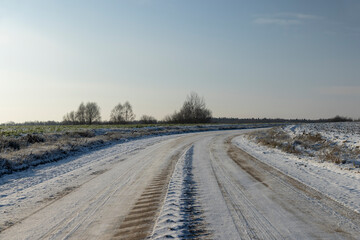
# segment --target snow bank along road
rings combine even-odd
[[[233,144],[232,139],[248,130],[195,133],[151,138],[133,141],[108,147],[101,150],[5,176],[0,178],[0,239],[193,239],[360,239],[360,215],[326,196],[326,190],[319,192],[292,178],[251,156]]]

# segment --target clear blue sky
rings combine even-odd
[[[191,0],[76,1],[58,0],[30,1],[0,0],[0,122],[14,121],[19,122],[34,120],[61,120],[65,113],[76,109],[81,102],[94,101],[100,105],[103,119],[108,119],[111,109],[118,103],[128,100],[132,105],[137,116],[148,114],[160,119],[180,108],[187,94],[193,91],[204,97],[215,117],[241,117],[325,118],[341,115],[360,119],[360,1],[316,0],[235,1]]]

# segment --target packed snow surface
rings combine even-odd
[[[9,226],[19,221],[37,208],[42,206],[44,202],[56,199],[77,187],[91,180],[100,174],[111,169],[114,164],[120,163],[131,154],[137,152],[150,146],[175,136],[163,136],[133,141],[108,147],[82,156],[72,157],[56,162],[38,166],[27,170],[0,177],[0,229]]]
[[[356,211],[360,213],[360,173],[359,168],[349,167],[350,164],[337,164],[321,161],[317,158],[301,154],[294,154],[286,153],[280,149],[267,147],[256,143],[245,135],[242,135],[234,139],[234,143],[240,148],[267,164],[271,165],[286,174],[298,180]],[[312,124],[294,125],[283,127],[286,132],[293,135],[299,135],[305,132],[313,134],[319,133],[325,138],[340,145],[345,145],[349,148],[354,149],[358,148],[360,141],[360,136],[359,131],[360,127],[360,123],[327,123],[325,124]]]

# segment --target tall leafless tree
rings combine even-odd
[[[116,105],[111,112],[110,119],[111,122],[116,123],[123,123],[125,122],[124,115],[124,108],[122,104],[120,103]]]
[[[126,101],[123,106],[124,108],[124,118],[126,122],[130,122],[134,120],[135,118],[135,114],[133,112],[131,104],[127,101]]]
[[[76,117],[77,121],[81,124],[85,124],[86,120],[85,114],[86,108],[84,103],[82,102],[79,106],[77,111],[76,113]]]
[[[63,118],[63,121],[68,124],[75,124],[77,122],[76,115],[75,111],[71,111],[71,112],[66,114]]]
[[[133,112],[131,104],[127,101],[122,105],[121,103],[117,104],[111,112],[110,119],[111,122],[118,123],[124,123],[133,121],[135,119],[135,115]]]
[[[87,124],[92,124],[92,123],[101,121],[100,108],[97,104],[98,103],[92,102],[88,102],[85,106],[85,119]]]
[[[77,119],[76,121],[76,115],[75,111],[71,111],[69,114],[69,119],[72,123],[76,123]]]

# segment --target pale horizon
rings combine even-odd
[[[360,47],[360,2],[327,0],[313,1],[218,1],[179,1],[151,0],[119,1],[10,1],[0,1],[0,123],[34,121],[61,121],[65,114],[78,108],[81,102],[95,102],[100,106],[102,120],[109,120],[111,109],[119,103],[130,102],[138,120],[143,114],[153,116],[159,120],[180,109],[189,92],[194,91],[204,98],[214,117],[310,119],[331,118],[337,115],[359,119],[360,85]]]

